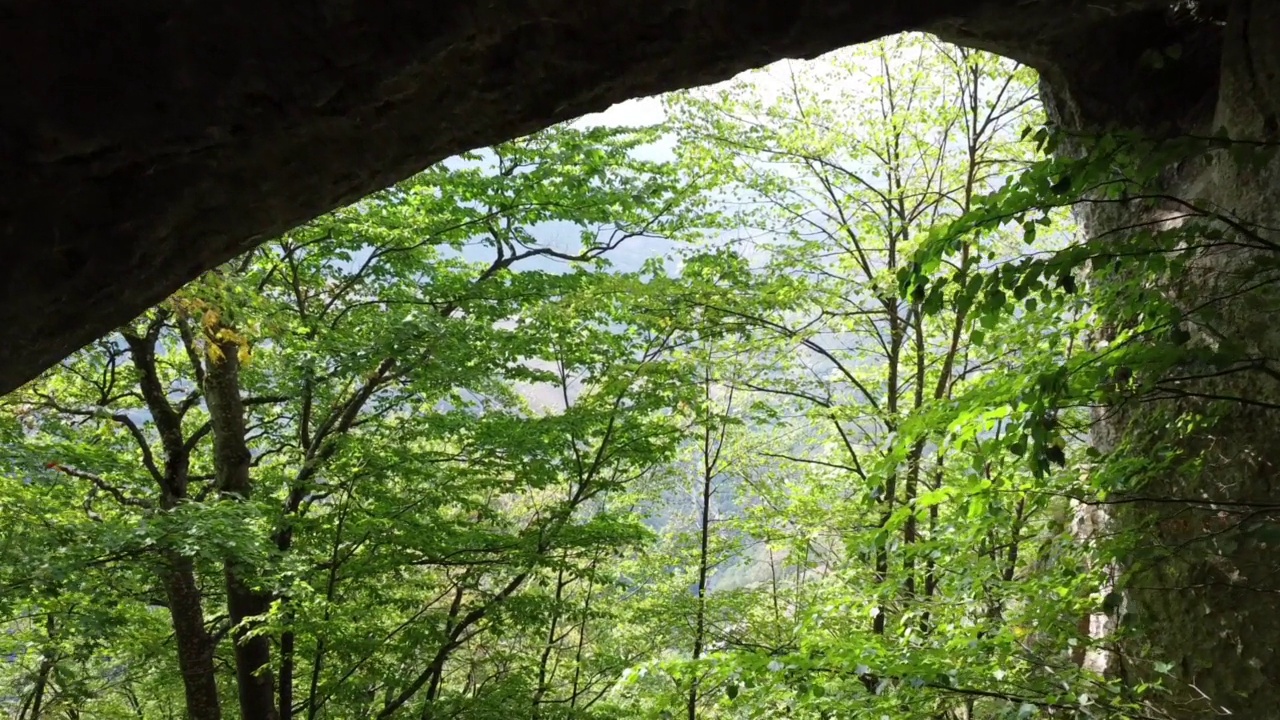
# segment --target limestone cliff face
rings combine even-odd
[[[634,97],[717,80],[785,56],[811,55],[955,16],[981,0],[901,0],[871,3],[830,0],[318,0],[284,3],[237,0],[133,0],[129,2],[0,0],[0,218],[0,392],[7,392],[77,348],[126,321],[209,267],[322,212],[389,185],[451,154],[504,140]]]
[[[1122,404],[1099,413],[1093,443],[1106,453],[1123,446],[1140,453],[1183,452],[1186,460],[1152,476],[1108,512],[1093,511],[1086,520],[1094,529],[1139,530],[1142,538],[1127,569],[1123,623],[1134,637],[1118,654],[1094,653],[1085,660],[1097,668],[1132,679],[1154,677],[1153,662],[1172,663],[1172,696],[1158,703],[1158,711],[1175,718],[1274,716],[1280,701],[1277,667],[1280,630],[1275,600],[1280,596],[1280,549],[1275,546],[1280,519],[1280,331],[1280,243],[1280,198],[1280,161],[1257,162],[1258,154],[1222,152],[1165,169],[1159,191],[1223,219],[1212,224],[1231,242],[1204,253],[1185,274],[1145,280],[1187,314],[1182,326],[1192,347],[1236,347],[1242,360],[1230,366],[1187,362],[1169,372],[1163,385],[1182,397]],[[1192,76],[1214,76],[1179,93],[1168,87],[1134,88],[1125,106],[1097,102],[1092,92],[1107,81],[1069,64],[1045,73],[1050,112],[1066,127],[1092,133],[1116,126],[1155,134],[1209,135],[1223,130],[1232,140],[1263,144],[1280,142],[1280,4],[1258,0],[1238,2],[1169,20],[1197,50],[1183,70]],[[1080,215],[1089,231],[1097,233],[1157,220],[1186,223],[1187,207],[1174,200],[1086,207]],[[1179,424],[1195,419],[1203,424],[1176,440]],[[1108,632],[1115,618],[1094,617],[1094,629]]]
[[[1114,67],[1105,86],[1076,87],[1099,104],[1126,105],[1132,83],[1151,83],[1126,57],[1160,41],[1165,25],[1149,19],[1172,0],[489,0],[310,0],[281,4],[231,0],[134,0],[130,2],[0,0],[0,77],[6,90],[0,98],[0,392],[7,392],[75,349],[127,320],[208,268],[300,222],[399,180],[450,154],[501,141],[629,98],[714,81],[782,57],[810,56],[898,31],[928,29],[1047,68],[1065,64]],[[1160,74],[1172,97],[1197,92],[1206,77]]]

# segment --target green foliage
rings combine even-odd
[[[576,597],[607,580],[596,567],[649,536],[633,511],[604,501],[655,470],[672,452],[683,421],[670,411],[686,396],[684,363],[670,352],[687,334],[630,312],[628,297],[649,293],[644,273],[603,273],[609,251],[639,239],[685,241],[716,224],[695,184],[671,164],[637,160],[630,151],[655,139],[655,130],[556,129],[465,158],[464,168],[438,167],[301,228],[209,275],[9,399],[8,408],[25,444],[6,461],[5,520],[7,550],[9,616],[35,619],[8,642],[54,664],[57,702],[66,704],[76,683],[90,683],[93,697],[137,704],[145,716],[180,703],[183,687],[164,628],[176,602],[196,602],[216,643],[219,665],[233,664],[227,634],[270,637],[272,659],[254,668],[295,689],[299,713],[339,717],[395,714],[403,707],[480,702],[462,686],[442,685],[442,661],[470,664],[475,680],[501,694],[527,698],[536,666],[502,659],[542,629],[550,610],[579,629],[595,621]],[[163,592],[176,558],[188,558],[202,596],[182,598]],[[240,620],[219,610],[237,590],[217,577],[237,577],[262,610]],[[548,607],[548,576],[575,592]],[[244,408],[213,402],[225,381]],[[221,679],[222,706],[234,706],[234,683]],[[479,633],[499,638],[497,648],[467,645]],[[571,662],[587,668],[597,652],[587,647]],[[517,272],[515,267],[537,259],[560,263]],[[50,642],[85,643],[52,652]],[[34,674],[24,660],[15,677]],[[473,260],[486,247],[490,261]]]
[[[1214,312],[1153,290],[1153,278],[1177,277],[1226,240],[1231,217],[1150,190],[1168,166],[1236,149],[1223,139],[1067,138],[1040,117],[1032,72],[1008,61],[913,34],[838,53],[810,66],[783,64],[665,100],[669,124],[648,128],[559,127],[446,162],[304,226],[210,273],[4,401],[0,496],[0,601],[6,614],[0,704],[17,717],[223,717],[392,718],[918,718],[1132,717],[1156,683],[1125,687],[1080,661],[1114,639],[1087,631],[1090,614],[1121,612],[1108,561],[1134,546],[1080,535],[1079,511],[1186,459],[1130,446],[1105,457],[1085,446],[1094,408],[1176,391],[1169,374],[1188,365],[1232,368],[1243,348],[1199,341]],[[1167,210],[1157,221],[1079,240],[1068,211],[1103,213],[1135,202]],[[675,159],[650,161],[660,140],[674,138]],[[640,242],[667,252],[637,260],[624,254]],[[1245,227],[1229,240],[1275,249]],[[1212,419],[1182,414],[1182,433]]]

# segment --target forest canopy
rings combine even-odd
[[[1096,437],[1102,407],[1192,392],[1176,375],[1191,364],[1231,369],[1247,348],[1191,341],[1193,314],[1141,278],[1182,274],[1204,248],[1187,242],[1187,229],[1223,217],[1188,205],[1185,223],[1086,237],[1070,212],[1086,199],[1133,198],[1167,159],[1206,151],[1213,139],[1149,145],[1131,137],[1063,138],[1043,116],[1035,73],[1008,60],[909,34],[661,98],[663,120],[641,127],[578,121],[452,159],[299,228],[210,272],[2,401],[0,449],[0,707],[8,718],[278,719],[867,718],[962,720],[1152,717],[1151,699],[1169,691],[1173,664],[1157,653],[1119,653],[1127,608],[1117,559],[1175,565],[1109,526],[1099,507],[1187,457]],[[1169,416],[1166,432],[1188,434],[1214,418],[1211,410]]]

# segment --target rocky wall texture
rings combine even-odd
[[[127,320],[204,270],[311,217],[388,185],[450,154],[501,141],[629,98],[714,81],[779,58],[811,56],[894,32],[923,28],[1051,70],[1062,60],[1117,68],[1106,87],[1090,89],[1099,103],[1125,104],[1130,86],[1151,82],[1128,57],[1159,41],[1163,25],[1149,19],[1172,0],[504,0],[313,0],[275,4],[241,0],[139,0],[111,4],[93,0],[0,0],[0,79],[7,91],[0,93],[0,392],[7,392],[78,347]],[[1177,97],[1206,78],[1160,75]],[[1099,28],[1115,28],[1113,46],[1094,43]]]
[[[1110,633],[1117,618],[1128,637],[1115,652],[1090,653],[1089,665],[1132,681],[1162,680],[1172,693],[1154,702],[1153,715],[1182,719],[1224,716],[1248,718],[1273,717],[1280,706],[1280,621],[1275,602],[1280,595],[1280,389],[1280,209],[1280,162],[1265,149],[1280,139],[1280,4],[1263,0],[1242,0],[1228,4],[1181,8],[1165,14],[1166,47],[1177,46],[1175,66],[1188,77],[1212,78],[1178,88],[1155,82],[1116,99],[1097,96],[1110,85],[1105,69],[1067,63],[1044,75],[1050,113],[1068,129],[1091,133],[1116,128],[1159,136],[1228,134],[1236,148],[1168,166],[1155,190],[1168,198],[1084,207],[1080,214],[1089,233],[1100,233],[1162,220],[1161,228],[1207,224],[1222,237],[1190,235],[1186,242],[1211,245],[1178,277],[1144,277],[1151,289],[1165,294],[1185,315],[1178,327],[1190,349],[1228,350],[1238,361],[1228,363],[1188,359],[1157,378],[1161,400],[1128,402],[1100,411],[1093,441],[1103,453],[1121,449],[1155,460],[1172,451],[1180,454],[1175,464],[1145,476],[1115,504],[1090,509],[1093,532],[1136,531],[1138,540],[1118,569],[1127,573],[1122,611],[1094,618],[1097,631]]]
[[[58,0],[0,0],[0,255],[0,392],[7,392],[74,350],[134,316],[204,270],[298,223],[395,182],[451,154],[504,140],[633,97],[721,79],[781,57],[809,55],[953,17],[981,4],[1014,6],[1015,0],[895,0],[873,3],[827,0],[318,0],[284,3],[237,0]]]

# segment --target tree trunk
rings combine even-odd
[[[715,474],[710,419],[704,428],[703,473],[701,485],[698,571],[694,634],[692,652],[692,659],[697,662],[702,656],[705,640],[707,584],[709,572],[709,553],[711,501],[713,496],[713,481]],[[691,681],[686,706],[688,720],[696,720],[699,696],[699,681],[697,675]]]
[[[271,638],[265,635],[251,633],[252,618],[264,615],[270,610],[272,594],[254,586],[254,570],[231,557],[224,564],[228,614],[233,627],[234,649],[238,694],[242,720],[278,720],[274,683],[270,668]],[[231,500],[247,501],[252,493],[251,472],[251,454],[246,442],[244,407],[239,388],[239,347],[236,342],[218,342],[220,353],[210,356],[206,366],[204,388],[210,416],[214,454],[214,468],[220,492]]]
[[[162,579],[167,599],[177,646],[179,669],[182,677],[187,713],[190,720],[221,720],[221,711],[214,663],[215,645],[204,624],[201,594],[195,579],[193,560],[174,552],[166,552],[164,558],[167,566],[162,572]]]
[[[42,657],[37,674],[36,682],[31,694],[27,699],[18,715],[18,720],[40,720],[43,709],[43,701],[56,661],[56,652],[54,647],[56,630],[54,615],[50,612],[46,618],[46,637],[48,641],[46,648],[42,651]]]
[[[696,662],[702,657],[706,643],[706,618],[709,574],[711,562],[710,555],[710,542],[711,538],[710,517],[714,492],[714,482],[719,474],[719,462],[727,428],[727,421],[721,420],[719,429],[713,426],[711,360],[708,355],[704,378],[704,400],[708,404],[704,420],[701,455],[699,549],[696,606],[692,658]],[[691,681],[686,702],[687,720],[697,720],[701,679],[695,674]],[[732,406],[733,395],[730,390],[725,410],[727,415]]]
[[[280,653],[281,661],[279,675],[279,695],[278,712],[281,720],[290,720],[293,715],[294,661],[296,639],[293,630],[286,630],[281,634],[280,643]]]
[[[270,608],[270,601],[239,578],[240,571],[229,562],[225,571],[229,617],[236,628],[233,632],[238,695],[243,720],[278,720],[273,678],[269,670],[271,643],[270,637],[262,635],[248,636],[248,629],[241,624],[247,619],[265,614]]]
[[[183,682],[187,717],[191,720],[221,720],[221,709],[216,679],[215,660],[216,643],[205,627],[202,593],[197,582],[194,559],[169,547],[161,553],[160,581],[164,588],[177,647],[179,671]],[[140,375],[139,387],[159,433],[165,459],[164,472],[156,477],[161,495],[160,505],[166,512],[174,510],[187,499],[190,457],[189,439],[184,435],[181,415],[170,402],[157,369],[156,346],[168,312],[158,312],[150,319],[145,333],[121,332],[130,347],[132,360]],[[199,378],[200,371],[197,363],[192,369]]]
[[[1179,719],[1229,715],[1244,718],[1271,717],[1280,703],[1280,684],[1275,681],[1280,622],[1273,608],[1280,588],[1280,552],[1274,547],[1280,501],[1280,329],[1273,319],[1280,308],[1280,249],[1266,245],[1280,239],[1280,159],[1258,160],[1257,145],[1280,143],[1280,4],[1271,0],[1231,1],[1225,26],[1203,21],[1188,23],[1174,68],[1182,83],[1117,88],[1116,73],[1141,73],[1075,57],[1044,74],[1049,113],[1066,129],[1097,133],[1116,127],[1158,135],[1167,133],[1209,136],[1221,130],[1243,145],[1193,162],[1181,162],[1166,169],[1157,189],[1229,218],[1218,225],[1230,241],[1250,236],[1256,249],[1224,244],[1197,257],[1189,271],[1176,277],[1146,279],[1187,314],[1181,325],[1195,348],[1237,347],[1248,360],[1228,369],[1192,360],[1175,367],[1177,397],[1124,404],[1100,415],[1093,441],[1103,453],[1127,452],[1154,459],[1169,451],[1178,452],[1179,463],[1153,473],[1121,503],[1088,512],[1090,528],[1136,533],[1140,540],[1132,557],[1124,557],[1123,610],[1089,622],[1094,635],[1123,629],[1115,658],[1094,657],[1094,667],[1136,682],[1169,671],[1171,695],[1155,699],[1160,715]],[[1167,201],[1087,206],[1081,217],[1091,235],[1174,215]],[[1204,98],[1200,73],[1217,74],[1216,97]],[[1200,310],[1207,305],[1217,311],[1210,317]]]

